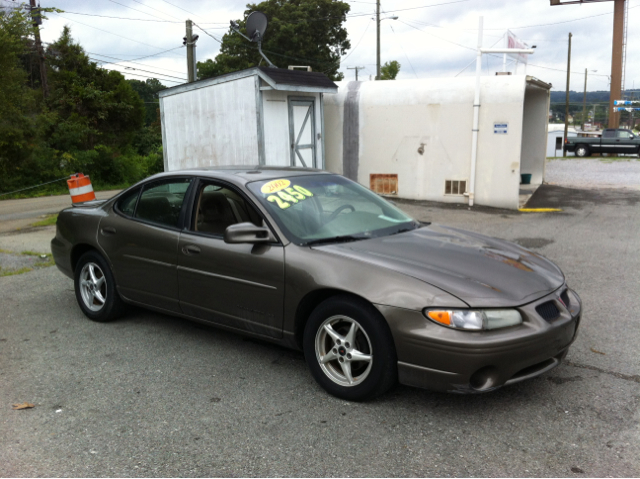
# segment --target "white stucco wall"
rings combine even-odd
[[[445,195],[445,180],[465,180],[469,186],[475,77],[372,82],[340,82],[338,94],[325,97],[326,169],[351,176],[363,185],[370,186],[369,174],[398,174],[398,197],[446,202],[467,203],[468,197]],[[476,204],[517,209],[524,122],[526,76],[488,76],[481,78],[480,113],[475,199]],[[546,123],[547,99],[535,95],[528,110],[536,115],[543,110],[543,119]],[[545,130],[537,141],[542,145],[540,152],[533,152],[544,163]],[[494,123],[507,124],[507,134],[494,134]],[[535,120],[536,132],[540,121]],[[354,127],[360,135],[352,134]]]
[[[165,164],[165,171],[170,171],[201,166],[246,165],[255,165],[259,164],[257,102],[256,88],[257,76],[243,78],[168,95],[161,97],[161,107]]]

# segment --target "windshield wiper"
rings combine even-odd
[[[343,236],[338,236],[318,239],[309,241],[303,244],[306,246],[309,246],[328,243],[341,242],[346,242],[363,240],[369,237],[365,236],[341,235]]]
[[[424,224],[414,223],[413,223],[411,227],[408,227],[402,228],[394,232],[389,234],[389,235],[393,235],[410,231],[417,229],[423,225]]]

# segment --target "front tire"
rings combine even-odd
[[[116,289],[114,277],[106,260],[97,251],[88,251],[81,256],[76,266],[74,274],[74,282],[76,298],[79,305],[85,316],[94,321],[101,322],[111,321],[121,316],[124,311],[124,305]]]
[[[590,151],[588,147],[584,145],[578,145],[575,150],[575,155],[578,157],[585,157],[590,156]]]
[[[370,303],[347,296],[338,296],[324,301],[312,313],[305,327],[303,342],[305,358],[315,380],[330,394],[343,399],[355,401],[369,400],[386,392],[397,383],[397,358],[392,336],[388,326],[381,314]]]

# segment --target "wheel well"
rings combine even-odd
[[[295,342],[301,350],[302,348],[304,329],[307,321],[314,309],[322,302],[334,296],[350,296],[356,299],[369,303],[369,301],[362,297],[346,291],[335,289],[320,289],[308,293],[299,303],[296,311],[294,328]]]
[[[81,256],[85,253],[89,251],[98,251],[96,248],[88,244],[79,244],[74,246],[71,252],[71,264],[72,270],[74,273],[77,264]]]

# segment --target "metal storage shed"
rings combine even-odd
[[[205,166],[242,165],[295,166],[325,168],[323,94],[337,92],[337,85],[322,73],[262,67],[255,67],[249,69],[177,86],[159,92],[165,171]]]

